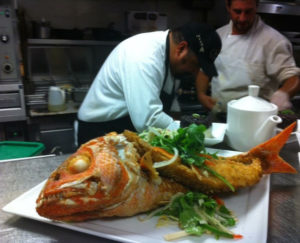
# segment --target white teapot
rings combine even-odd
[[[255,85],[249,85],[248,88],[249,95],[238,100],[234,100],[230,101],[227,105],[227,129],[226,133],[229,145],[233,148],[239,151],[247,151],[257,145],[261,143],[266,141],[275,135],[275,129],[277,124],[282,122],[281,118],[277,115],[278,111],[278,107],[274,104],[270,103],[263,99],[258,97],[259,90],[259,86]]]

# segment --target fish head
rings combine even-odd
[[[135,148],[133,143],[129,142],[123,134],[111,133],[105,136],[94,139],[81,146],[78,151],[66,159],[50,176],[40,194],[37,200],[37,210],[40,215],[48,215],[59,218],[60,216],[82,212],[83,207],[88,211],[96,209],[106,208],[115,204],[122,200],[129,192],[130,185],[136,182],[140,172],[139,171],[138,161],[140,157]]]

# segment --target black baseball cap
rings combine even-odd
[[[221,40],[217,32],[209,25],[201,23],[195,22],[189,22],[182,26],[175,29],[181,32],[185,40],[188,44],[188,47],[195,53],[198,58],[200,66],[206,75],[210,77],[217,76],[218,74],[214,62],[216,58],[220,52],[222,47]]]

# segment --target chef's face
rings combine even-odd
[[[229,13],[231,19],[233,23],[232,32],[232,34],[244,34],[248,32],[252,26],[254,22],[256,15],[256,8],[257,10],[256,1],[254,0],[232,0],[230,7],[227,3],[227,9]]]
[[[199,69],[200,69],[198,59],[194,53],[190,51],[184,56],[183,56],[180,58],[175,62],[170,62],[170,66],[171,72],[174,77],[174,78],[182,80],[188,80],[193,78],[194,79],[198,73]]]

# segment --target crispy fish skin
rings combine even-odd
[[[259,182],[263,174],[263,171],[261,165],[261,161],[257,158],[251,158],[251,164],[244,164],[245,160],[236,160],[228,158],[219,157],[217,160],[212,158],[208,159],[206,165],[225,178],[236,190],[240,188],[251,186]],[[190,167],[180,163],[178,164],[170,165],[165,167],[159,168],[159,174],[173,179],[195,190],[203,192],[203,193],[212,194],[231,191],[229,187],[221,180],[215,176],[210,174],[206,170],[197,168],[196,166]]]
[[[142,171],[138,161],[141,156],[138,152],[133,143],[127,141],[126,137],[121,134],[112,133],[90,141],[80,147],[78,151],[65,160],[50,176],[41,192],[36,202],[37,203],[36,210],[41,216],[56,220],[67,221],[79,221],[96,218],[118,216],[130,216],[153,209],[166,202],[175,194],[179,192],[187,192],[186,188],[180,184],[175,182],[171,179],[152,180],[147,174]]]
[[[255,147],[246,153],[230,157],[219,157],[215,159],[210,156],[205,155],[208,159],[203,163],[208,167],[216,172],[227,180],[236,190],[242,188],[252,186],[259,182],[264,174],[277,173],[297,173],[296,170],[279,156],[279,152],[286,142],[296,123],[293,123],[283,131],[267,141]],[[230,192],[231,190],[224,182],[215,176],[210,174],[207,170],[199,168],[195,166],[189,166],[181,163],[180,157],[175,162],[170,165],[163,167],[157,169],[160,175],[172,178],[176,181],[188,187],[201,192],[211,194],[226,192]],[[153,161],[156,162],[163,161],[171,159],[174,156],[161,148],[152,147],[152,153]],[[132,138],[128,140],[133,140]]]
[[[205,164],[218,173],[231,183],[235,189],[243,188],[248,186],[252,186],[259,182],[263,174],[280,173],[297,173],[296,170],[279,156],[279,152],[288,139],[290,135],[297,123],[293,123],[283,131],[264,143],[258,145],[246,153],[230,157],[220,157],[217,159],[208,159]],[[163,170],[159,171],[162,175],[168,176],[185,185],[203,192],[212,194],[222,192],[229,192],[230,188],[224,184],[221,180],[211,175],[200,169],[192,170],[181,165],[170,170],[170,168],[163,168]]]

